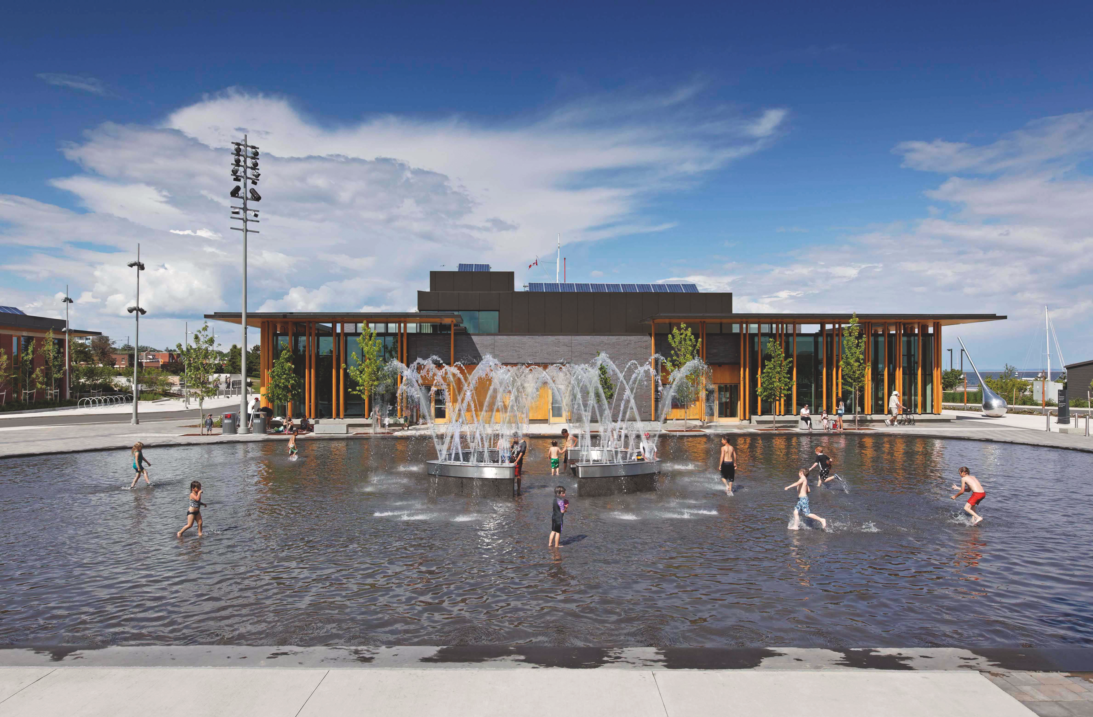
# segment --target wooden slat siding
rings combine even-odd
[[[792,408],[792,415],[796,416],[798,411],[797,406],[798,399],[797,382],[797,366],[798,362],[797,345],[798,324],[792,324],[793,338],[792,342],[793,356],[793,367]]]
[[[934,327],[935,369],[933,394],[934,400],[934,414],[940,414],[942,410],[942,379],[941,381],[942,368],[941,364],[943,359],[941,322],[935,322]]]
[[[738,419],[744,420],[745,416],[744,407],[744,399],[745,395],[743,382],[746,369],[746,357],[744,349],[744,335],[741,329],[739,332],[740,352],[740,360],[739,362],[740,370],[737,382],[738,386]],[[742,324],[737,324],[739,330],[742,328]]]
[[[922,388],[922,329],[923,327],[920,323],[915,326],[917,336],[916,337],[917,346],[916,351],[916,409],[918,413],[925,413],[922,404],[923,391]]]

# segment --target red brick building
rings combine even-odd
[[[23,369],[23,357],[30,343],[34,343],[35,356],[33,370],[44,366],[46,360],[39,354],[49,332],[53,331],[53,338],[64,355],[65,323],[63,319],[29,316],[17,308],[0,306],[0,348],[8,357],[7,370],[0,377],[0,404],[15,401],[48,399],[47,391],[41,390],[29,392],[21,384],[21,373]],[[72,329],[69,336],[76,338],[99,336],[100,332]],[[66,381],[62,380],[58,383],[59,398],[65,398]]]

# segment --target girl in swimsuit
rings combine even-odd
[[[180,537],[196,523],[199,537],[203,536],[203,523],[200,510],[202,506],[206,506],[201,500],[203,490],[200,481],[193,481],[190,486],[189,502],[189,506],[187,510],[187,523],[175,536]]]
[[[146,468],[143,465],[151,466],[152,464],[146,460],[142,453],[143,445],[141,442],[137,442],[131,450],[135,475],[130,487],[132,489],[142,475],[149,486],[151,485]]]

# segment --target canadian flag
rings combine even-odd
[[[529,264],[529,269],[531,269],[533,267],[538,265],[538,258],[536,257],[535,261],[531,264]]]

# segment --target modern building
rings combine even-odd
[[[1087,392],[1093,391],[1093,360],[1083,361],[1065,366],[1067,374],[1067,386],[1068,398],[1072,400],[1078,398],[1086,398]]]
[[[460,265],[460,271],[431,271],[429,290],[418,291],[417,312],[330,312],[312,313],[248,312],[248,325],[260,330],[263,378],[271,367],[275,352],[291,346],[297,372],[305,382],[303,401],[291,405],[293,414],[322,418],[366,415],[366,403],[351,393],[351,379],[341,365],[361,360],[355,339],[366,322],[382,339],[386,356],[407,363],[434,355],[445,362],[474,366],[487,354],[507,365],[590,361],[603,351],[620,367],[630,361],[649,362],[670,353],[668,338],[674,327],[687,325],[700,340],[700,355],[710,367],[704,400],[689,408],[689,416],[722,421],[748,420],[758,416],[794,414],[806,403],[817,414],[824,406],[833,411],[841,398],[851,407],[851,390],[842,381],[839,359],[851,313],[734,313],[731,292],[703,293],[693,284],[534,283],[517,290],[513,272],[491,270],[488,265]],[[883,413],[890,391],[900,389],[904,405],[916,413],[941,413],[941,332],[945,326],[1005,319],[993,314],[857,314],[868,340],[865,345],[866,378],[859,396],[864,413]],[[776,406],[759,398],[760,368],[776,342],[790,359],[795,382],[792,392]],[[530,417],[537,421],[565,421],[557,402],[546,395]],[[640,396],[640,411],[653,417],[658,398],[650,386],[650,396]],[[216,312],[205,318],[239,324],[240,313]],[[445,421],[445,406],[434,406],[434,417]]]
[[[37,389],[25,379],[32,372],[45,366],[46,360],[42,352],[51,331],[55,345],[63,358],[64,354],[65,320],[45,317],[31,316],[16,308],[0,306],[0,348],[8,357],[7,375],[0,375],[0,404],[15,401],[31,402],[49,398],[48,393],[55,389]],[[69,336],[76,338],[99,336],[100,332],[72,329]],[[25,361],[26,353],[33,343],[33,365],[28,366]],[[58,397],[66,397],[64,393],[67,382],[62,379],[58,383]]]

